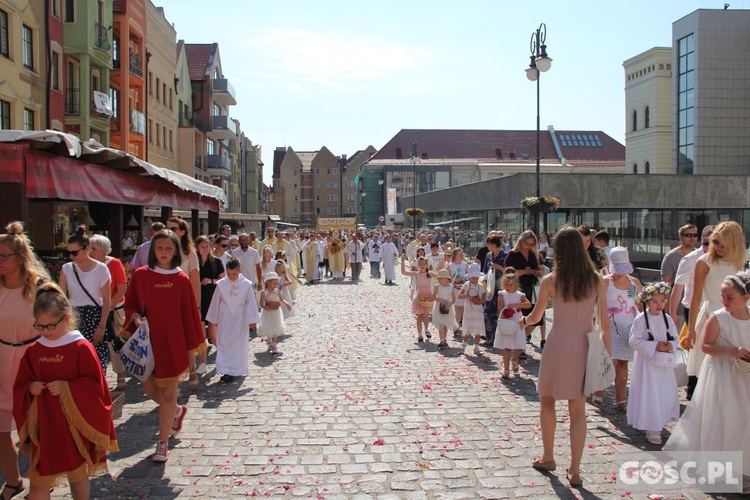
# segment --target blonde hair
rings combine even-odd
[[[737,269],[743,269],[747,257],[745,239],[741,226],[736,221],[726,221],[717,225],[714,229],[711,235],[711,242],[707,253],[710,260],[715,263],[719,261],[719,257],[716,254],[713,240],[718,237],[726,251],[723,260],[733,263]]]
[[[33,309],[34,317],[43,314],[47,314],[53,317],[57,317],[61,318],[68,315],[69,319],[67,326],[68,331],[75,329],[77,322],[77,318],[74,310],[65,294],[59,286],[53,283],[43,283],[36,291]]]
[[[519,278],[517,274],[515,268],[508,266],[510,267],[506,267],[502,277],[502,284],[504,288],[506,283],[507,282],[511,282],[515,284],[517,289],[519,286]]]
[[[25,301],[29,304],[33,304],[37,284],[41,281],[49,281],[50,277],[48,272],[45,266],[33,251],[33,247],[28,237],[23,231],[23,222],[15,221],[8,224],[5,228],[5,233],[0,235],[0,243],[8,246],[12,253],[17,254],[20,261],[21,272],[24,277],[24,284],[22,295]],[[0,276],[0,285],[5,286],[5,282],[4,277]]]

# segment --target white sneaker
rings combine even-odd
[[[659,431],[646,431],[646,437],[647,441],[651,443],[651,444],[660,445],[662,444],[662,439],[661,432]]]
[[[207,373],[207,364],[203,363],[202,363],[197,367],[196,372],[199,375],[203,375]]]
[[[167,461],[168,457],[168,443],[159,441],[157,445],[156,451],[152,457],[152,461],[159,463],[163,463]]]

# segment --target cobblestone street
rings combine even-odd
[[[250,350],[251,376],[230,384],[221,384],[211,362],[198,390],[191,393],[183,383],[179,400],[190,408],[181,435],[172,441],[167,465],[155,465],[150,458],[156,443],[156,405],[144,399],[136,380],[129,380],[123,417],[116,422],[121,451],[110,455],[110,476],[92,480],[92,496],[112,498],[238,497],[247,496],[318,498],[573,498],[618,498],[630,495],[615,488],[617,452],[650,448],[642,434],[627,427],[624,414],[614,410],[610,390],[603,410],[587,404],[589,430],[583,461],[584,488],[571,490],[564,476],[569,457],[568,427],[562,402],[558,406],[557,472],[543,475],[529,466],[541,449],[535,376],[539,366],[538,333],[518,376],[502,381],[502,357],[496,352],[480,357],[460,355],[456,341],[445,351],[436,351],[436,334],[431,343],[419,345],[409,306],[407,280],[400,276],[393,287],[365,276],[359,284],[329,281],[299,288],[297,314],[288,323],[288,334],[279,345],[283,355],[275,358],[266,353],[265,344],[253,337]],[[53,497],[68,496],[68,488],[56,488]],[[633,493],[631,498],[648,498],[644,493]]]

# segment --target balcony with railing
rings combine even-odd
[[[215,154],[209,154],[206,158],[206,173],[210,176],[219,176],[226,177],[231,175],[231,166],[230,159],[226,156]]]
[[[138,53],[133,51],[129,51],[129,70],[130,74],[143,78],[143,65],[141,57]]]
[[[219,79],[214,79],[212,83],[213,101],[220,106],[228,106],[237,104],[235,90],[226,77]]]
[[[235,122],[228,115],[216,115],[212,117],[212,125],[211,129],[207,131],[207,134],[210,139],[217,140],[235,140],[237,137],[237,127]]]
[[[96,48],[104,51],[108,51],[112,48],[109,38],[109,28],[99,23],[96,23],[96,40],[94,46]]]

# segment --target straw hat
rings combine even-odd
[[[438,273],[431,272],[430,275],[439,280],[440,279],[449,279],[450,281],[451,277],[449,271],[446,269],[442,269],[437,272]]]

